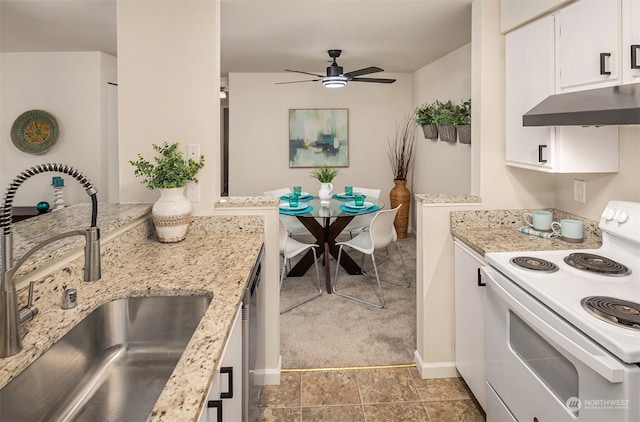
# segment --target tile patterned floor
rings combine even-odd
[[[484,413],[461,378],[433,379],[421,379],[416,367],[404,367],[300,371],[282,372],[280,385],[263,387],[259,395],[260,421],[297,422],[316,421],[357,422],[425,421],[430,422],[451,421],[478,422],[485,420]]]

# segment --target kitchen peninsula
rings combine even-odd
[[[264,240],[262,219],[258,216],[222,216],[194,217],[189,234],[183,242],[163,245],[155,240],[149,212],[150,205],[122,205],[100,204],[98,224],[102,232],[102,278],[97,282],[82,282],[83,260],[81,256],[82,240],[43,250],[25,265],[27,272],[31,272],[58,260],[57,266],[36,279],[34,305],[40,309],[40,314],[25,327],[29,330],[23,340],[23,350],[11,357],[2,359],[0,371],[0,389],[10,381],[99,305],[122,297],[173,295],[210,295],[212,301],[147,420],[197,420],[243,295],[245,286]],[[14,225],[16,236],[15,258],[19,258],[28,248],[52,234],[41,232],[45,227],[56,228],[56,232],[65,231],[60,225],[83,227],[89,219],[84,215],[88,204],[78,204],[57,212],[23,221]],[[78,307],[68,310],[59,309],[63,288],[76,288],[78,292]],[[20,283],[19,300],[21,307],[26,301],[26,283],[30,277]],[[53,224],[42,217],[53,218]]]

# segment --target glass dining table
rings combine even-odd
[[[365,207],[356,207],[352,199],[334,194],[327,204],[316,197],[307,201],[301,200],[299,205],[308,204],[307,208],[296,211],[288,211],[286,205],[281,204],[280,214],[295,215],[300,222],[304,225],[315,238],[320,248],[318,257],[324,256],[325,264],[325,279],[327,293],[332,293],[331,284],[330,255],[337,259],[339,248],[336,244],[336,239],[353,218],[360,215],[376,212],[384,207],[384,202],[377,198],[371,197],[365,197]],[[288,277],[302,276],[313,264],[313,252],[310,250],[289,270]],[[343,249],[340,264],[350,275],[363,274],[360,267]]]

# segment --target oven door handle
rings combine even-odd
[[[515,298],[494,280],[494,275],[490,273],[491,269],[484,268],[483,270],[490,280],[490,286],[509,306],[516,313],[533,328],[548,339],[596,372],[611,383],[620,383],[624,381],[625,368],[612,356],[595,354],[572,341],[559,332],[533,312],[528,307],[520,305],[520,302]]]

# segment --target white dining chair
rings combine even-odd
[[[315,248],[319,246],[316,244],[310,244],[301,242],[289,236],[287,228],[282,221],[280,221],[279,228],[279,243],[280,255],[282,256],[283,260],[280,282],[280,291],[282,291],[282,287],[287,271],[287,265],[290,259],[310,249],[313,254],[314,263],[316,275],[316,284],[314,293],[303,300],[280,311],[280,314],[285,313],[320,296],[322,292],[320,285],[320,274],[317,261],[317,256]]]
[[[287,229],[291,235],[309,235],[310,233],[306,227],[298,220],[298,218],[292,215],[286,215],[280,214],[279,216],[281,221],[283,221]],[[280,198],[284,195],[289,194],[292,192],[290,188],[282,188],[269,191],[265,191],[263,195],[267,196]]]
[[[369,214],[356,215],[348,224],[342,231],[349,233],[350,237],[353,238],[354,233],[356,234],[368,228],[376,214],[377,213],[367,213]],[[380,189],[374,189],[358,187],[353,186],[353,192],[358,192],[363,194],[367,197],[379,198],[381,191]]]
[[[388,280],[381,280],[388,283],[407,288],[410,287],[411,283],[406,265],[399,246],[396,241],[397,235],[393,225],[394,219],[401,205],[397,207],[389,210],[382,210],[375,215],[368,230],[362,232],[355,237],[347,241],[336,243],[340,246],[336,266],[336,270],[332,290],[336,294],[380,309],[384,307],[384,297],[375,256],[375,251],[388,248],[387,247],[391,242],[395,244],[402,263],[405,279],[404,283]],[[360,265],[366,278],[371,276],[364,271],[364,260],[366,255],[370,254],[378,288],[379,303],[372,302],[338,291],[340,262],[342,253],[345,245],[362,253]]]

